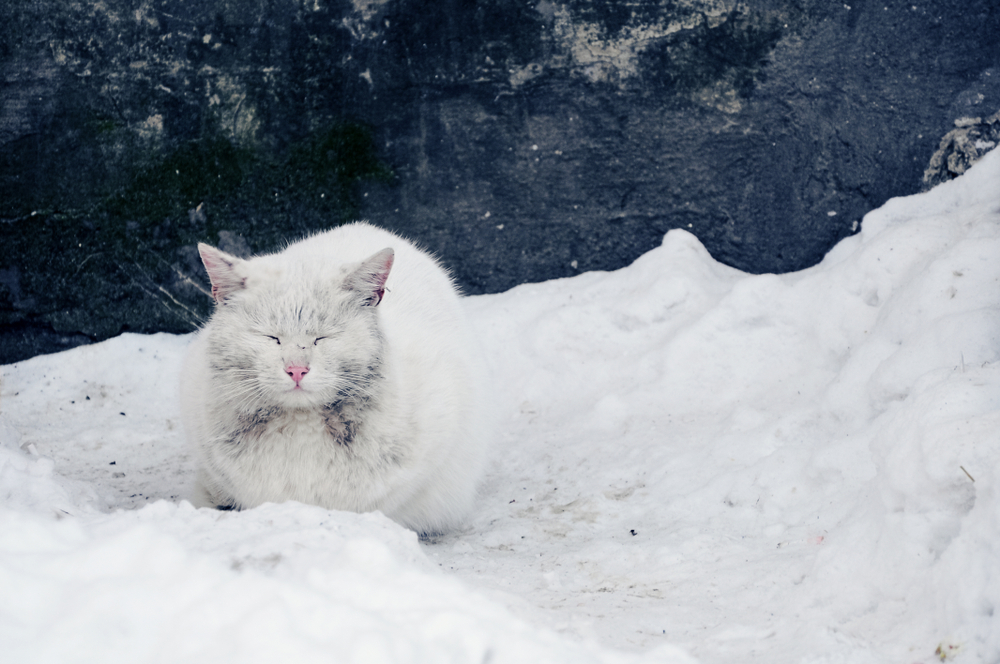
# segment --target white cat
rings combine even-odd
[[[241,509],[269,502],[295,500],[331,509],[382,512],[403,525],[422,533],[442,532],[459,524],[472,506],[491,431],[484,364],[451,279],[432,257],[398,236],[361,221],[310,237],[278,253],[242,260],[204,244],[198,245],[217,303],[212,318],[191,343],[181,377],[182,411],[186,434],[196,450],[200,464],[194,501],[197,505]]]

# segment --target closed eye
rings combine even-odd
[[[319,341],[327,338],[328,337],[319,337],[314,340],[314,345],[318,345],[318,343]]]
[[[268,335],[262,335],[264,336],[275,341],[278,345],[281,345],[281,342],[279,338],[274,336]]]

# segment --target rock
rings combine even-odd
[[[956,128],[943,137],[924,174],[923,181],[926,189],[961,175],[987,152],[995,148],[1000,139],[1000,111],[987,118],[960,118],[955,120]]]
[[[243,253],[277,249],[287,240],[353,218],[366,218],[408,235],[439,254],[467,293],[498,292],[520,283],[627,265],[676,227],[694,232],[718,260],[751,272],[783,272],[811,266],[887,198],[909,193],[957,174],[988,147],[1000,101],[993,75],[1000,62],[1000,9],[992,0],[822,3],[809,1],[618,0],[335,0],[228,3],[221,0],[77,3],[54,0],[11,0],[0,33],[0,189],[0,363],[120,333],[190,330],[209,312],[206,283],[193,246],[201,240]]]

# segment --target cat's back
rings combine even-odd
[[[272,256],[280,261],[300,263],[308,269],[319,273],[332,270],[343,270],[378,251],[390,247],[394,250],[395,260],[386,285],[390,287],[394,283],[403,291],[393,298],[398,302],[401,298],[412,299],[434,300],[443,296],[450,300],[453,293],[457,293],[451,277],[432,255],[416,246],[413,242],[391,232],[362,221],[348,224],[311,236],[291,244],[282,253]]]
[[[397,350],[422,346],[429,348],[449,346],[459,355],[476,352],[469,342],[471,334],[460,303],[459,292],[447,270],[430,254],[403,237],[362,221],[348,224],[306,238],[290,245],[282,252],[274,256],[288,268],[293,264],[300,264],[306,273],[305,278],[336,280],[360,261],[378,251],[391,246],[395,254],[393,266],[385,285],[387,295],[379,305],[383,331]]]

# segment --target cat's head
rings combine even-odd
[[[394,258],[392,249],[384,249],[356,264],[305,266],[277,255],[244,260],[200,243],[199,251],[211,281],[216,307],[208,330],[213,389],[221,391],[215,395],[245,411],[273,405],[289,408],[310,408],[346,400],[362,400],[374,397],[381,370],[383,340],[379,330],[379,308]]]

